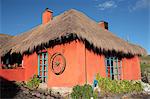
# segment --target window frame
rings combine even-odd
[[[106,73],[106,77],[108,77],[113,80],[113,79],[117,80],[121,80],[122,78],[121,79],[122,71],[122,59],[117,57],[112,56],[109,56],[105,57],[105,63]]]
[[[48,52],[46,51],[42,52],[39,52],[38,55],[38,73],[39,79],[40,77],[43,83],[47,82],[48,78]],[[42,63],[41,64],[41,62],[42,62]],[[45,62],[46,62],[46,63],[45,64]]]

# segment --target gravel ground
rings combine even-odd
[[[3,89],[5,88],[2,89],[1,87],[1,98],[3,99],[8,98],[19,99],[23,98],[21,99],[62,99],[60,95],[59,94],[55,94],[55,95],[51,93],[46,92],[37,90],[30,90],[24,87],[20,87],[19,89],[17,88],[13,89],[15,88],[12,88],[8,87],[10,88],[5,89],[7,88]],[[15,91],[16,90],[18,91]]]
[[[0,78],[0,99],[22,99],[20,98],[25,99],[64,99],[59,93],[55,93],[55,94],[50,91],[35,90],[31,90],[22,86],[19,86],[13,82],[8,81],[2,78]],[[100,96],[99,99],[150,99],[150,93],[144,92],[142,93],[136,93],[124,94],[120,95],[106,96]],[[69,96],[68,98],[64,98],[66,99],[70,99]]]
[[[10,81],[8,81],[5,79],[0,77],[0,99],[22,99],[20,98],[25,99],[62,99],[62,98],[59,93],[51,93],[51,91],[47,92],[49,91],[46,92],[42,90],[31,90],[27,88],[26,88],[23,86],[18,85],[14,82]]]
[[[129,94],[123,94],[108,96],[110,95],[107,96],[99,97],[99,99],[150,99],[150,95],[146,93],[133,93]]]

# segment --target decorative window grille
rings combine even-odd
[[[41,77],[42,82],[46,82],[47,80],[48,66],[48,53],[46,52],[42,52],[38,54],[38,75],[40,79]]]
[[[122,66],[122,62],[121,59],[116,58],[118,57],[106,57],[105,59],[106,73],[107,77],[111,78],[112,80],[115,79],[121,80],[121,72],[122,68],[121,70]]]

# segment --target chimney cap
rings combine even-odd
[[[44,10],[52,13],[54,12],[48,8],[47,8]]]
[[[101,20],[103,21],[98,22],[101,23],[108,23],[108,22]]]

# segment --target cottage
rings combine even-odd
[[[75,85],[80,84],[88,83],[92,84],[95,74],[99,73],[103,77],[109,77],[112,79],[124,80],[122,79],[131,80],[137,80],[141,79],[140,64],[139,55],[145,55],[146,53],[145,49],[137,45],[132,44],[118,37],[114,34],[109,31],[107,22],[102,22],[98,23],[94,21],[82,13],[76,10],[72,9],[61,14],[53,18],[53,12],[47,8],[42,15],[42,24],[37,26],[34,28],[26,32],[19,35],[13,37],[3,45],[0,49],[1,64],[1,68],[5,67],[14,66],[16,69],[0,69],[0,76],[4,78],[9,80],[20,81],[28,81],[35,73],[41,78],[42,82],[47,84],[48,87],[71,87]]]

